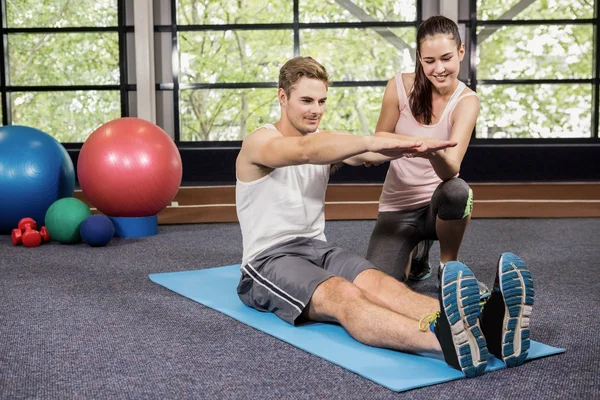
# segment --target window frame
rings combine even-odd
[[[471,142],[462,164],[461,177],[470,182],[531,182],[600,181],[600,141],[598,137],[598,126],[600,95],[600,59],[598,51],[600,43],[600,18],[598,14],[599,3],[595,2],[594,27],[593,110],[593,134],[591,138],[552,138],[506,139],[476,138],[474,129]],[[193,31],[197,26],[177,24],[176,0],[170,0],[163,8],[170,8],[171,15],[164,25],[154,24],[152,30],[155,36],[165,32],[170,37],[171,47],[165,57],[157,56],[156,67],[166,73],[161,76],[173,79],[172,83],[155,83],[156,93],[173,93],[173,106],[164,107],[169,101],[168,95],[162,98],[167,102],[156,104],[157,116],[161,112],[168,118],[171,112],[175,129],[165,128],[174,138],[183,160],[183,176],[182,185],[235,185],[235,160],[241,146],[241,141],[211,141],[193,142],[180,140],[179,94],[181,89],[206,88],[240,88],[251,87],[276,89],[276,82],[264,82],[181,85],[178,78],[178,31]],[[8,62],[7,49],[8,35],[14,33],[118,32],[119,38],[119,57],[120,81],[118,85],[101,86],[103,90],[119,90],[121,102],[121,117],[127,117],[136,112],[130,96],[136,92],[136,85],[128,83],[128,61],[127,36],[134,31],[134,26],[127,25],[126,8],[129,12],[133,0],[118,0],[118,27],[30,28],[6,28],[6,0],[0,0],[0,16],[3,44],[0,48],[0,93],[3,110],[3,122],[5,126],[11,119],[9,96],[14,91],[62,91],[98,89],[98,86],[46,86],[16,87],[7,85]],[[348,27],[397,27],[418,26],[423,19],[423,0],[416,0],[417,20],[411,22],[331,23],[298,23],[299,0],[293,0],[295,18],[293,23],[267,26],[271,29],[278,29],[282,26],[294,30],[294,53],[299,54],[299,33],[302,28],[321,29]],[[477,26],[484,24],[514,23],[516,21],[476,21],[476,0],[465,0],[461,5],[468,5],[467,18],[457,20],[465,29],[465,41],[468,53],[467,64],[463,67],[469,79],[462,79],[474,90],[477,86],[476,66]],[[347,183],[370,184],[383,182],[389,165],[385,163],[377,167],[365,168],[343,168],[331,176],[331,183]],[[334,86],[361,86],[384,87],[388,81],[334,82]],[[239,28],[256,30],[261,25],[246,24],[236,25],[203,26],[202,30]],[[83,143],[63,143],[76,166],[78,156]],[[427,14],[435,13],[428,3]],[[173,60],[172,70],[166,58]],[[531,24],[540,21],[518,22]],[[165,118],[164,123],[170,125],[170,121]]]
[[[299,6],[300,0],[293,0],[293,22],[289,23],[259,24],[230,24],[208,25],[178,25],[177,20],[177,0],[170,0],[171,6],[171,25],[154,25],[154,33],[171,33],[171,40],[173,48],[172,59],[179,61],[178,32],[193,32],[239,30],[293,30],[294,44],[294,56],[300,55],[300,30],[311,29],[370,28],[376,27],[395,28],[412,28],[417,29],[422,20],[422,0],[416,0],[416,19],[412,21],[347,22],[331,23],[299,23]],[[181,148],[210,148],[214,149],[223,148],[241,148],[241,141],[182,141],[179,106],[180,96],[180,91],[198,89],[239,89],[270,88],[277,89],[277,82],[212,83],[205,83],[183,84],[179,83],[179,67],[174,65],[173,70],[172,83],[158,83],[156,87],[157,91],[173,91],[173,104],[174,126],[173,137],[176,144]],[[388,80],[375,80],[373,81],[332,81],[331,87],[385,87]]]
[[[0,49],[0,96],[2,111],[2,126],[12,125],[12,102],[10,97],[13,92],[62,92],[85,91],[119,91],[121,111],[121,117],[130,116],[129,93],[136,90],[136,85],[128,84],[127,34],[134,31],[134,26],[127,25],[126,14],[126,0],[117,0],[117,26],[101,27],[80,26],[74,27],[45,27],[9,28],[7,20],[7,0],[0,0],[0,34],[2,41]],[[119,50],[119,71],[120,75],[118,84],[98,85],[35,85],[19,86],[11,85],[9,81],[10,74],[9,65],[8,39],[10,34],[38,34],[99,33],[101,32],[112,32],[118,34]],[[83,143],[79,142],[62,143],[67,150],[79,150]]]
[[[594,78],[586,81],[593,83],[593,133],[591,138],[513,138],[505,139],[477,138],[474,128],[471,143],[461,166],[461,176],[469,182],[517,182],[600,181],[600,141],[598,137],[598,116],[600,63],[597,49],[600,42],[600,21],[597,10],[594,21]],[[242,141],[210,142],[183,142],[179,140],[179,128],[176,129],[176,140],[184,161],[184,185],[219,185],[235,183],[235,161]],[[468,52],[467,62],[468,86],[475,90],[477,86],[476,64],[477,44],[477,26],[485,24],[476,19],[476,0],[467,0],[470,20],[459,19],[457,23],[465,25],[465,40]],[[365,168],[343,168],[332,175],[330,182],[346,184],[370,184],[383,182],[389,165],[385,163],[377,167]],[[156,31],[171,31],[173,43],[177,43],[177,30],[176,17],[172,16],[171,27],[158,27]],[[417,27],[423,19],[423,0],[417,0]],[[293,27],[297,33],[301,27],[314,26],[324,27],[328,24],[300,24],[295,17]],[[229,84],[203,85],[199,83],[198,88],[233,87]],[[173,76],[175,84],[156,88],[173,90],[177,86],[177,76]],[[262,84],[250,87],[276,88],[276,83]],[[517,24],[532,24],[540,21],[524,22],[510,22]],[[368,83],[385,86],[386,81]],[[294,0],[294,9],[297,15],[298,0]],[[178,111],[174,110],[176,123],[178,124]],[[346,82],[335,82],[335,85],[345,86]],[[176,7],[176,0],[171,0],[172,7]],[[236,87],[247,87],[251,84],[241,84]],[[173,107],[178,107],[178,96]],[[219,25],[219,29],[232,28]],[[186,25],[185,31],[194,28]],[[498,24],[506,21],[484,23]],[[245,25],[241,28],[251,29]]]
[[[600,88],[600,55],[599,51],[600,39],[600,30],[599,1],[595,0],[594,18],[588,19],[540,19],[518,20],[497,19],[493,20],[479,20],[477,16],[477,0],[469,0],[469,19],[459,19],[459,23],[465,26],[470,46],[468,57],[469,67],[467,85],[475,92],[478,85],[514,85],[545,84],[592,84],[591,136],[588,138],[584,137],[574,138],[476,138],[476,127],[472,134],[471,145],[515,145],[519,144],[535,146],[542,145],[569,145],[590,144],[595,145],[600,144],[599,130]],[[487,79],[477,79],[477,51],[478,45],[477,28],[495,26],[499,27],[508,26],[539,26],[542,25],[593,25],[593,59],[592,78],[586,79],[505,79],[501,80]]]

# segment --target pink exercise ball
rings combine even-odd
[[[182,161],[177,147],[168,134],[155,124],[138,118],[121,118],[106,123],[93,132],[83,144],[77,163],[78,180],[82,190],[91,203],[103,214],[113,217],[143,217],[154,216],[171,203],[178,191],[182,177]]]

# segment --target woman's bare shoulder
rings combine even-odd
[[[412,89],[414,83],[415,77],[415,73],[403,73],[402,76],[403,83],[405,90],[405,94],[409,95]]]

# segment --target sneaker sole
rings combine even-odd
[[[519,257],[512,253],[503,253],[499,262],[500,285],[505,305],[505,310],[502,328],[502,358],[507,367],[515,367],[523,364],[527,357],[530,346],[530,332],[529,325],[534,299],[534,286],[532,278],[527,266]]]
[[[487,365],[487,359],[489,355],[486,342],[479,324],[480,307],[479,288],[473,273],[466,265],[456,261],[446,263],[443,274],[442,302],[446,316],[451,327],[454,346],[462,372],[468,377],[473,377],[483,374]]]

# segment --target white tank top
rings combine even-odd
[[[324,204],[326,191],[330,173],[330,165],[307,165],[290,166],[274,169],[271,173],[255,181],[245,182],[236,179],[236,208],[243,238],[243,255],[242,266],[251,261],[262,251],[276,244],[298,237],[306,237],[325,241],[324,228],[325,221],[324,214]],[[277,130],[272,124],[266,124],[264,128]]]

